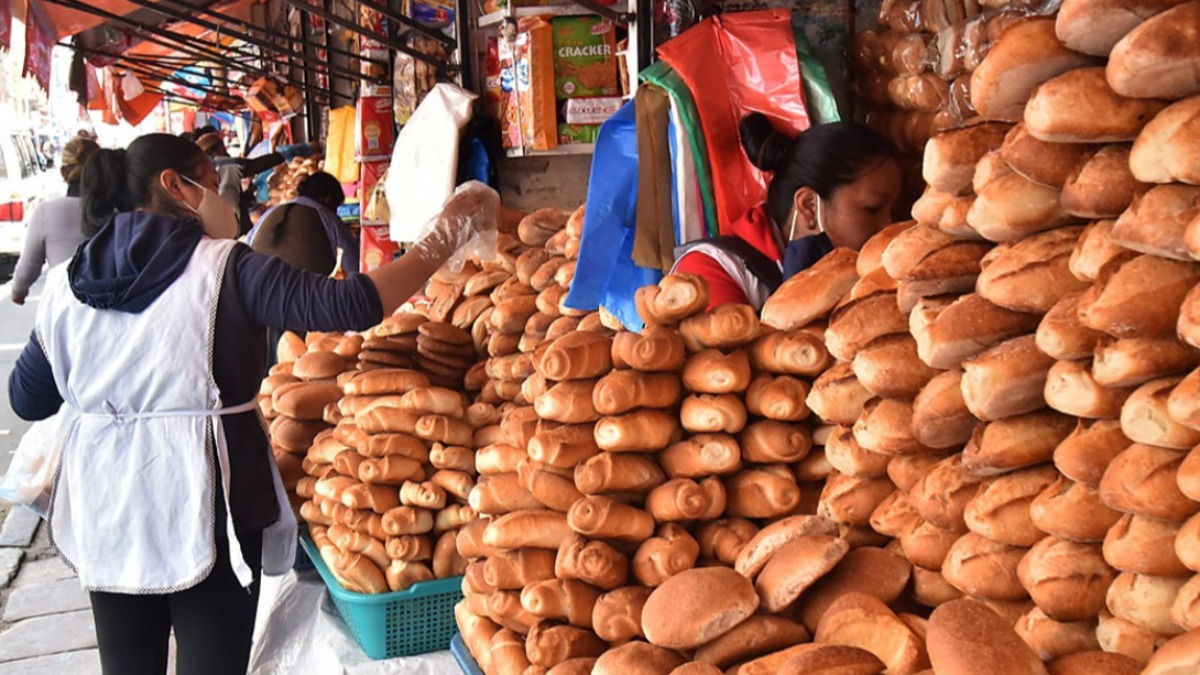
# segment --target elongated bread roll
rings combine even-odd
[[[592,620],[594,629],[601,638],[614,643],[623,642],[639,637],[644,637],[641,618],[643,608],[652,591],[648,588],[635,586],[620,588],[601,595],[594,606]]]
[[[649,326],[640,334],[629,332],[619,332],[612,341],[612,360],[615,366],[649,372],[673,372],[683,367],[686,359],[686,346],[677,331],[659,326]]]
[[[365,483],[373,485],[401,486],[407,481],[416,479],[424,476],[424,470],[420,461],[398,455],[392,455],[374,459],[364,459],[358,469],[358,477]]]
[[[943,309],[928,327],[928,348],[921,356],[924,362],[934,368],[948,369],[958,367],[962,361],[977,355],[985,350],[1006,340],[1033,331],[1037,326],[1039,317],[1004,309],[975,294],[965,296]]]
[[[576,626],[591,629],[593,625],[593,615],[595,606],[601,595],[600,590],[578,580],[547,579],[526,585],[521,593],[522,606],[531,613],[542,618],[562,620]]]
[[[953,194],[963,194],[970,188],[976,164],[988,153],[1001,147],[1008,129],[1007,125],[992,123],[972,126],[943,133],[934,137],[926,147],[924,157],[923,176],[932,189]]]
[[[843,361],[852,361],[857,352],[875,339],[888,334],[904,332],[908,325],[907,317],[901,313],[894,294],[882,293],[851,302],[840,307],[833,313],[825,337],[826,345],[831,355]]]
[[[1006,418],[978,426],[963,454],[964,466],[973,474],[983,476],[999,475],[1018,468],[1033,466],[1050,460],[1056,449],[1072,432],[1077,425],[1074,419],[1051,410],[1042,410]]]
[[[1132,203],[1137,196],[1148,190],[1150,186],[1137,180],[1133,175],[1130,165],[1131,150],[1127,144],[1114,144],[1090,151],[1083,155],[1068,177],[1062,191],[1062,202],[1065,210],[1072,215],[1084,218],[1118,218]]]
[[[1042,352],[1058,360],[1070,360],[1087,358],[1092,355],[1099,343],[1103,334],[1083,325],[1079,318],[1078,306],[1084,293],[1076,292],[1067,295],[1060,299],[1043,318],[1036,332],[1036,345]]]
[[[641,455],[621,453],[602,453],[591,458],[577,466],[575,470],[575,484],[580,491],[588,495],[623,493],[633,493],[644,494],[666,480],[665,475],[657,463]]]
[[[679,377],[671,373],[643,373],[632,370],[620,370],[611,372],[597,381],[592,393],[592,400],[595,410],[602,415],[618,415],[640,408],[667,408],[678,402],[682,392]],[[746,366],[746,379],[750,378],[748,360]]]
[[[1044,391],[1046,387],[1048,371],[1056,362],[1037,349],[1034,335],[1014,339],[997,346],[965,362],[962,384],[964,400],[971,411],[982,420],[994,420],[1034,411],[1045,405]]]
[[[1152,98],[1130,98],[1113,91],[1106,79],[1103,66],[1071,70],[1047,81],[1034,90],[1024,112],[1024,120],[1030,133],[1041,140],[1062,143],[1091,143],[1133,141],[1146,123],[1166,107],[1166,102]],[[1088,114],[1087,110],[1102,111],[1102,114]]]
[[[813,534],[792,540],[782,546],[765,566],[755,581],[755,586],[766,610],[773,613],[778,612],[792,603],[823,576],[831,571],[849,550],[849,544],[843,539],[821,534]]]
[[[986,240],[996,242],[1017,241],[1029,236],[1068,224],[1073,219],[1062,208],[1059,191],[1035,183],[1014,172],[999,177],[984,187],[970,207],[967,216],[968,225]]]
[[[1035,235],[1012,245],[997,248],[984,259],[984,268],[978,280],[978,293],[988,301],[1013,311],[1042,314],[1050,310],[1064,295],[1085,289],[1086,284],[1073,276],[1069,269],[1069,260],[1082,229],[1078,227],[1067,227]]]
[[[1120,454],[1110,463],[1100,483],[1100,495],[1105,504],[1116,510],[1164,520],[1183,520],[1200,510],[1200,504],[1187,498],[1179,489],[1176,476],[1186,453],[1174,450],[1135,443]]]
[[[1092,374],[1090,361],[1059,361],[1051,367],[1046,379],[1045,392],[1045,402],[1049,407],[1066,414],[1088,419],[1114,419],[1119,417],[1121,407],[1134,388],[1107,388],[1097,383]]]
[[[1057,189],[1062,189],[1070,173],[1087,149],[1086,145],[1078,143],[1053,143],[1040,140],[1032,135],[1023,122],[1014,126],[1007,134],[999,155],[1005,165],[1034,183]],[[981,186],[986,184],[986,180],[981,182]]]
[[[1153,380],[1139,387],[1124,404],[1121,415],[1121,428],[1125,435],[1134,442],[1161,447],[1186,450],[1200,443],[1200,432],[1177,422],[1170,415],[1168,409],[1168,397],[1182,379],[1177,377]]]
[[[1174,576],[1189,575],[1189,570],[1179,559],[1175,551],[1175,542],[1183,523],[1169,522],[1127,514],[1111,527],[1104,540],[1103,553],[1105,561],[1114,568],[1122,571],[1157,576]]]
[[[726,512],[729,516],[748,518],[774,518],[789,513],[800,503],[801,491],[793,478],[785,478],[777,474],[756,470],[738,472],[725,479],[728,506]]]
[[[561,426],[536,432],[528,441],[528,458],[544,464],[563,469],[570,469],[600,452],[595,439],[595,426],[590,424]]]
[[[672,577],[694,567],[699,555],[699,545],[691,535],[681,526],[669,523],[660,526],[655,535],[641,544],[634,556],[631,568],[635,577],[644,585],[652,588],[660,586]]]
[[[710,477],[698,482],[685,478],[673,479],[652,489],[646,496],[646,510],[659,522],[711,521],[718,517],[724,512],[726,504],[726,496],[723,484],[716,477]]]
[[[1169,394],[1167,402],[1167,411],[1172,421],[1192,429],[1200,430],[1200,368],[1193,371],[1181,380]]]
[[[961,382],[963,372],[955,370],[942,373],[930,380],[913,401],[913,425],[916,438],[922,445],[932,448],[951,448],[962,445],[969,440],[977,422],[963,398]]]
[[[345,394],[349,395],[370,396],[392,394],[403,394],[415,389],[429,387],[430,382],[427,376],[416,371],[401,369],[383,369],[363,372],[350,379],[343,387]]]
[[[395,489],[387,486],[362,484],[349,485],[342,491],[341,502],[349,508],[358,510],[366,509],[382,515],[391,509],[400,505],[400,499]]]
[[[1068,540],[1087,543],[1102,541],[1108,531],[1121,517],[1120,513],[1107,507],[1102,501],[1097,487],[1071,481],[1061,476],[1056,482],[1048,487],[1030,504],[1029,511],[1033,523],[1045,533]]]
[[[1018,471],[983,482],[968,502],[964,511],[964,521],[967,528],[974,533],[1000,543],[1013,546],[1032,546],[1046,535],[1037,527],[1031,515],[1030,505],[1059,477],[1053,466],[1048,465]]]
[[[913,402],[899,399],[875,399],[865,406],[863,414],[854,424],[853,430],[855,439],[861,447],[867,450],[888,455],[911,455],[928,454],[935,451],[922,445],[916,438],[912,423],[913,417]]]
[[[349,590],[370,594],[383,593],[390,590],[388,583],[383,571],[367,557],[361,554],[344,552],[337,557],[333,570],[336,577],[347,585]]]
[[[1200,347],[1200,292],[1194,288],[1188,293],[1179,309],[1179,315],[1177,325],[1177,333],[1181,340],[1194,347]]]
[[[918,355],[917,342],[912,336],[905,333],[899,333],[878,338],[859,350],[852,363],[853,370],[860,384],[874,395],[885,398],[913,398],[938,372],[923,363]]]
[[[598,333],[578,331],[555,340],[536,362],[537,370],[547,378],[554,381],[577,380],[585,380],[597,377],[612,369],[612,340],[606,336]]]
[[[796,422],[806,419],[811,412],[805,402],[809,392],[808,385],[803,381],[791,376],[783,375],[776,377],[764,373],[752,379],[746,392],[746,407],[751,414],[777,421]]]
[[[573,476],[569,471],[558,469],[530,460],[523,460],[519,466],[517,473],[521,487],[532,495],[534,499],[547,508],[564,513],[568,511],[573,503],[584,496],[574,487]]]
[[[856,269],[858,254],[849,249],[839,248],[828,254],[816,264],[787,280],[764,305],[761,318],[764,324],[782,331],[792,331],[828,314],[857,281],[858,274]]]
[[[490,587],[502,590],[521,590],[524,586],[541,581],[554,578],[555,550],[528,548],[523,549],[504,551],[488,557],[484,565],[484,580]]]
[[[713,348],[718,349],[731,349],[747,345],[761,334],[763,328],[751,306],[738,304],[725,304],[714,309],[685,319],[679,326],[679,330],[689,350],[694,353]]]
[[[715,560],[732,567],[741,549],[758,533],[759,528],[749,521],[741,518],[734,518],[707,522],[699,525],[696,531],[696,538],[699,545],[701,558],[705,560]]]
[[[742,398],[731,394],[724,395],[693,395],[684,399],[680,414],[681,423],[684,429],[692,433],[738,433],[746,426],[747,412]]]
[[[1195,70],[1200,56],[1200,51],[1195,44],[1200,35],[1197,26],[1200,22],[1200,9],[1188,2],[1150,18],[1132,30],[1113,47],[1107,69],[1107,82],[1122,95],[1149,98],[1179,99],[1200,93],[1200,77]]]
[[[839,363],[823,373],[815,380],[804,403],[821,419],[830,424],[839,424],[852,425],[862,413],[863,407],[872,397],[871,392],[861,385],[850,363]]]
[[[712,349],[695,354],[689,358],[682,374],[683,383],[690,392],[709,394],[728,394],[742,392],[749,386],[751,375],[750,360],[748,354],[740,349],[727,355],[718,350]],[[648,404],[640,404],[647,407],[664,407]],[[616,414],[624,411],[615,411],[607,414]]]
[[[708,476],[732,474],[742,467],[742,451],[736,438],[724,434],[696,434],[683,441],[673,444],[659,454],[657,459],[670,478],[702,478]]]
[[[909,502],[923,519],[939,527],[961,531],[965,528],[964,513],[968,504],[977,491],[982,479],[969,473],[963,464],[962,454],[954,454],[933,466],[909,492]]]
[[[624,585],[628,579],[630,567],[629,559],[610,545],[600,541],[590,541],[577,534],[572,533],[562,537],[555,563],[555,577],[562,579],[576,579],[590,584],[604,590],[611,591]]]
[[[558,383],[534,402],[534,408],[540,418],[566,424],[581,424],[598,421],[602,415],[594,407],[593,398],[595,380],[581,380]]]
[[[1128,250],[1115,243],[1111,235],[1116,220],[1098,220],[1085,227],[1073,253],[1069,265],[1071,272],[1078,278],[1085,281],[1094,281],[1099,277],[1100,271],[1106,264]]]
[[[1072,542],[1056,537],[1047,537],[1030,549],[1021,562],[1018,572],[1023,586],[1027,589],[1041,610],[1053,619],[1067,622],[1094,619],[1104,607],[1105,592],[1115,577],[1115,573],[1104,560],[1099,545]]]
[[[702,277],[690,274],[674,273],[666,276],[660,281],[658,293],[653,296],[652,311],[660,324],[675,324],[704,310],[709,304],[709,289],[707,281]]]
[[[1180,261],[1191,261],[1200,250],[1200,233],[1190,226],[1200,205],[1200,187],[1172,184],[1155,186],[1148,191],[1135,197],[1129,208],[1118,218],[1114,226],[1112,235],[1116,243],[1126,248],[1140,252]]]
[[[610,452],[654,452],[665,448],[678,440],[681,434],[679,416],[660,410],[643,408],[624,415],[603,418],[595,425],[594,436],[595,445],[600,449]]]
[[[392,509],[384,514],[382,523],[385,531],[389,536],[412,535],[425,534],[433,530],[434,522],[433,513],[428,510],[405,506],[401,506]]]
[[[812,448],[812,437],[807,427],[769,420],[762,420],[749,425],[740,435],[741,455],[746,461],[758,463],[792,463],[803,459]]]
[[[1190,157],[1194,154],[1196,139],[1192,129],[1197,114],[1200,110],[1200,98],[1193,96],[1171,105],[1148,123],[1133,145],[1130,155],[1130,169],[1137,180],[1159,184],[1177,182],[1197,184],[1197,177],[1194,167],[1189,166]]]
[[[973,598],[996,601],[1018,601],[1024,599],[1027,593],[1018,579],[1017,568],[1027,549],[995,542],[974,533],[968,533],[960,538],[951,548],[942,567],[942,575],[949,583]]]
[[[471,492],[468,501],[471,508],[480,513],[495,515],[539,508],[544,505],[520,484],[519,475],[515,472],[497,475],[484,477]]]
[[[563,539],[571,533],[565,514],[546,510],[532,510],[511,513],[492,519],[484,532],[483,543],[488,546],[501,549],[538,548],[556,550]]]
[[[567,516],[569,525],[573,531],[588,537],[633,543],[638,543],[647,539],[653,535],[655,524],[653,517],[647,512],[602,496],[588,496],[574,503]]]
[[[846,475],[867,478],[883,477],[887,475],[887,468],[891,461],[891,457],[863,449],[854,439],[852,429],[844,426],[834,428],[825,445],[825,459],[834,470]]]
[[[1107,57],[1118,42],[1147,19],[1185,1],[1185,0],[1065,0],[1056,18],[1056,34],[1067,47],[1081,53]]]

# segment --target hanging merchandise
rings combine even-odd
[[[807,107],[813,124],[826,124],[840,121],[841,117],[835,97],[825,68],[817,57],[812,52],[802,30],[798,26],[794,34]]]
[[[415,242],[421,230],[432,217],[439,213],[454,189],[460,132],[471,118],[473,102],[478,96],[453,84],[441,83],[432,90],[400,133],[395,145],[386,181],[386,196],[389,204],[404,206],[391,209],[390,227],[392,240],[403,242]]]
[[[9,50],[11,46],[11,28],[13,16],[12,13],[12,2],[0,2],[0,50]]]
[[[659,55],[678,72],[695,97],[710,156],[720,231],[724,233],[731,224],[765,199],[766,180],[762,172],[754,167],[742,149],[738,131],[740,120],[750,112],[760,112],[768,116],[780,129],[794,135],[808,128],[810,121],[799,84],[800,71],[789,11],[767,10],[714,17],[706,20],[659,48]]]
[[[717,227],[716,206],[712,184],[712,169],[694,98],[682,79],[669,65],[662,61],[656,61],[640,73],[639,77],[642,81],[654,84],[670,93],[673,113],[677,113],[680,119],[682,131],[687,139],[691,155],[696,159],[687,169],[694,174],[703,212],[702,222],[695,223],[706,232],[694,239],[718,236]]]
[[[503,148],[527,147],[536,150],[552,149],[557,146],[557,128],[554,86],[554,56],[552,42],[553,36],[550,24],[540,17],[521,20],[518,24],[518,32],[513,40],[501,40],[499,46],[501,93],[501,116]]]
[[[389,237],[389,228],[384,226],[366,226],[361,228],[360,235],[360,271],[364,273],[374,270],[399,258],[402,252],[400,246]]]
[[[356,112],[358,121],[357,128],[356,147],[359,161],[364,161],[368,159],[385,158],[392,152],[395,136],[390,96],[361,96],[358,101]]]
[[[660,88],[648,84],[639,87],[635,99],[635,111],[638,152],[638,187],[635,234],[632,255],[635,263],[643,267],[669,271],[674,262],[674,250],[677,244],[673,217],[672,192],[672,165],[669,135],[670,109],[669,95]]]
[[[636,310],[634,295],[638,287],[656,283],[662,276],[660,270],[638,267],[632,259],[636,220],[638,175],[638,149],[634,103],[630,102],[601,127],[592,161],[584,223],[576,274],[564,302],[565,306],[575,310],[590,311],[603,307],[631,330],[640,330],[643,324]]]
[[[673,103],[671,107],[670,134],[673,169],[673,214],[675,227],[676,241],[680,245],[708,237],[697,168],[698,162],[689,141],[680,109]]]
[[[33,77],[43,91],[49,92],[52,58],[52,50],[55,40],[53,26],[45,13],[45,9],[38,0],[29,0],[25,20],[25,50],[22,74]]]
[[[356,136],[355,131],[356,111],[354,106],[346,106],[329,111],[329,129],[326,139],[326,154],[325,171],[336,177],[342,185],[355,183],[360,178],[355,148]]]

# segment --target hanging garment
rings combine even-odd
[[[633,260],[638,266],[668,271],[674,262],[673,251],[676,244],[672,198],[672,165],[669,130],[670,120],[670,100],[665,90],[645,83],[635,93],[635,110],[638,151],[638,193],[636,209],[636,228],[633,249]]]
[[[673,213],[675,224],[676,246],[708,237],[698,171],[698,163],[688,137],[680,106],[672,98],[670,127],[673,171]]]

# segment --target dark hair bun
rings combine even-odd
[[[790,136],[778,132],[768,118],[760,113],[753,113],[743,118],[739,126],[739,131],[742,144],[751,162],[764,171],[774,172],[785,163],[794,141]]]

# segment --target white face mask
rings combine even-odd
[[[180,175],[183,179],[204,191],[204,195],[200,203],[196,208],[185,202],[183,204],[196,213],[206,234],[212,239],[233,239],[237,237],[239,232],[239,226],[236,210],[225,201],[217,192],[199,184],[190,178]]]
[[[816,234],[820,234],[825,232],[825,228],[823,220],[823,200],[818,195],[815,216]],[[793,215],[790,226],[788,242],[795,240],[795,231],[797,223],[798,210],[793,210]]]

